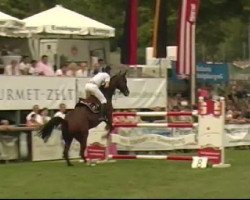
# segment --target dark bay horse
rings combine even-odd
[[[72,166],[71,162],[70,162],[68,154],[73,138],[75,138],[80,144],[80,154],[85,163],[86,159],[84,153],[86,148],[88,135],[89,133],[89,129],[96,127],[100,123],[99,119],[100,117],[100,113],[94,113],[86,106],[78,106],[79,102],[74,109],[70,111],[66,114],[65,119],[58,117],[54,117],[43,126],[40,130],[38,135],[46,142],[51,135],[54,128],[60,124],[61,124],[62,136],[65,142],[65,146],[64,148],[63,155],[66,161],[68,166]],[[102,88],[101,90],[103,93],[107,100],[107,116],[108,120],[107,125],[110,131],[112,128],[112,114],[113,110],[112,103],[112,97],[114,94],[116,89],[120,90],[125,96],[129,96],[129,90],[127,86],[126,72],[124,73],[120,73],[112,77],[110,81],[110,85],[107,89]],[[85,100],[89,102],[95,103],[100,105],[99,101],[95,96],[91,96]]]

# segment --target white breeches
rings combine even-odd
[[[94,95],[101,103],[102,104],[107,103],[107,101],[103,94],[102,93],[99,89],[97,85],[93,83],[86,83],[85,87],[86,97],[87,99],[90,95]]]

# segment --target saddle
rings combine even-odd
[[[75,105],[75,109],[76,107],[80,107],[84,106],[88,108],[91,112],[96,113],[94,114],[100,113],[100,107],[101,107],[99,103],[95,102],[93,102],[87,99],[79,98],[79,100],[77,104]]]

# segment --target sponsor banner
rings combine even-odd
[[[197,77],[197,81],[203,83],[205,82],[210,83],[227,83],[229,80],[229,68],[227,64],[206,64],[202,63],[204,64],[198,64],[196,68]]]
[[[63,146],[64,144],[62,140],[61,139],[61,131],[57,129],[54,129],[51,136],[47,142],[45,144],[43,140],[38,136],[36,131],[33,131],[32,134],[32,161],[52,160],[61,159],[63,158]]]
[[[2,134],[4,135],[0,135],[0,160],[13,160],[18,159],[19,155],[18,146],[18,138],[15,136],[8,135]]]
[[[246,145],[250,145],[250,124],[242,124],[238,125],[232,124],[229,124],[225,125],[226,138],[225,145],[226,147],[239,146]]]
[[[128,87],[130,91],[130,96],[126,97],[122,94],[120,92],[116,92],[116,93],[113,97],[113,107],[116,109],[122,109],[145,108],[166,107],[166,80],[163,78],[142,78],[144,79],[136,78],[128,78]],[[85,98],[84,86],[89,79],[77,79],[77,85],[78,97],[82,97]]]
[[[105,160],[106,156],[106,147],[101,146],[97,145],[91,145],[87,147],[86,151],[86,155],[87,159],[92,160],[96,160],[94,159],[101,160]]]
[[[20,77],[16,76],[1,76],[0,97],[0,110],[30,110],[33,105],[37,104],[41,107],[47,107],[50,109],[58,109],[59,103],[65,103],[69,109],[73,108],[75,104],[75,79],[73,78],[50,77],[24,76]]]
[[[117,128],[117,135],[113,135],[112,138],[113,142],[117,143],[118,150],[123,151],[127,151],[131,150],[135,151],[146,150],[163,150],[186,149],[198,149],[197,138],[197,129],[185,129],[173,128],[175,129],[167,128],[158,128],[154,129],[148,128]],[[225,146],[227,147],[247,145],[250,145],[250,124],[245,124],[237,125],[233,124],[225,125],[225,130],[226,137]]]
[[[165,150],[180,149],[184,149],[197,148],[197,143],[195,140],[195,134],[191,134],[180,137],[168,137],[160,135],[154,134],[150,134],[133,137],[126,137],[115,134],[113,134],[112,137],[112,142],[118,144],[118,149],[121,150],[132,150],[130,151],[137,150],[143,150],[141,151],[148,150]]]
[[[222,156],[221,158],[222,155],[221,150],[212,148],[205,148],[203,149],[199,149],[198,152],[198,156],[201,157],[208,157],[209,162],[212,164],[220,164],[222,160]]]
[[[117,130],[119,134],[112,134],[112,142],[117,143],[117,149],[121,151],[144,151],[163,150],[186,149],[198,149],[197,140],[197,130],[188,129],[184,131],[184,129],[159,128],[155,129],[151,128],[135,128],[131,129],[125,128],[120,128],[115,130]],[[64,146],[60,130],[55,129],[47,143],[44,143],[42,139],[35,134],[38,134],[34,131],[32,134],[32,161],[62,159],[62,155]],[[250,124],[246,124],[242,125],[226,125],[225,127],[226,137],[226,147],[246,145],[250,145]],[[88,145],[92,145],[107,146],[107,141],[104,137],[107,133],[105,129],[105,123],[101,123],[98,127],[90,130],[88,141]],[[80,149],[80,145],[78,141],[74,140],[73,141],[69,152],[70,158],[79,158]]]
[[[50,109],[57,109],[60,103],[65,103],[68,109],[74,108],[75,104],[79,97],[85,97],[84,86],[89,80],[89,78],[79,78],[47,77],[19,76],[21,77],[5,76],[1,76],[0,97],[0,110],[30,110],[33,105],[37,104],[41,107],[47,107]],[[118,92],[114,95],[113,100],[114,108],[120,109],[137,108],[143,108],[166,107],[166,79],[145,78],[143,79],[128,79],[128,86],[130,90],[130,94],[128,98]]]

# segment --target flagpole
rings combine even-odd
[[[168,90],[169,92],[168,87],[168,64],[167,63],[169,62],[165,62],[166,64],[165,68],[166,70],[165,76],[167,77],[165,77],[166,83],[166,94],[165,92],[166,96],[166,110],[167,112],[169,108],[168,107]],[[168,59],[170,58],[165,58]]]
[[[196,94],[195,90],[196,92],[196,86],[195,88],[196,84],[196,76],[195,69],[195,65],[192,65],[191,81],[191,108],[192,108],[194,104],[195,106],[196,100]]]
[[[162,58],[159,58],[159,78],[161,78],[162,74]]]
[[[191,64],[192,62],[191,67],[191,106],[192,108],[194,104],[195,106],[196,100],[196,37],[195,33],[196,25],[194,24],[192,24],[191,28],[193,29],[192,32],[192,42],[191,40],[192,44],[191,43],[192,47],[192,59]]]

